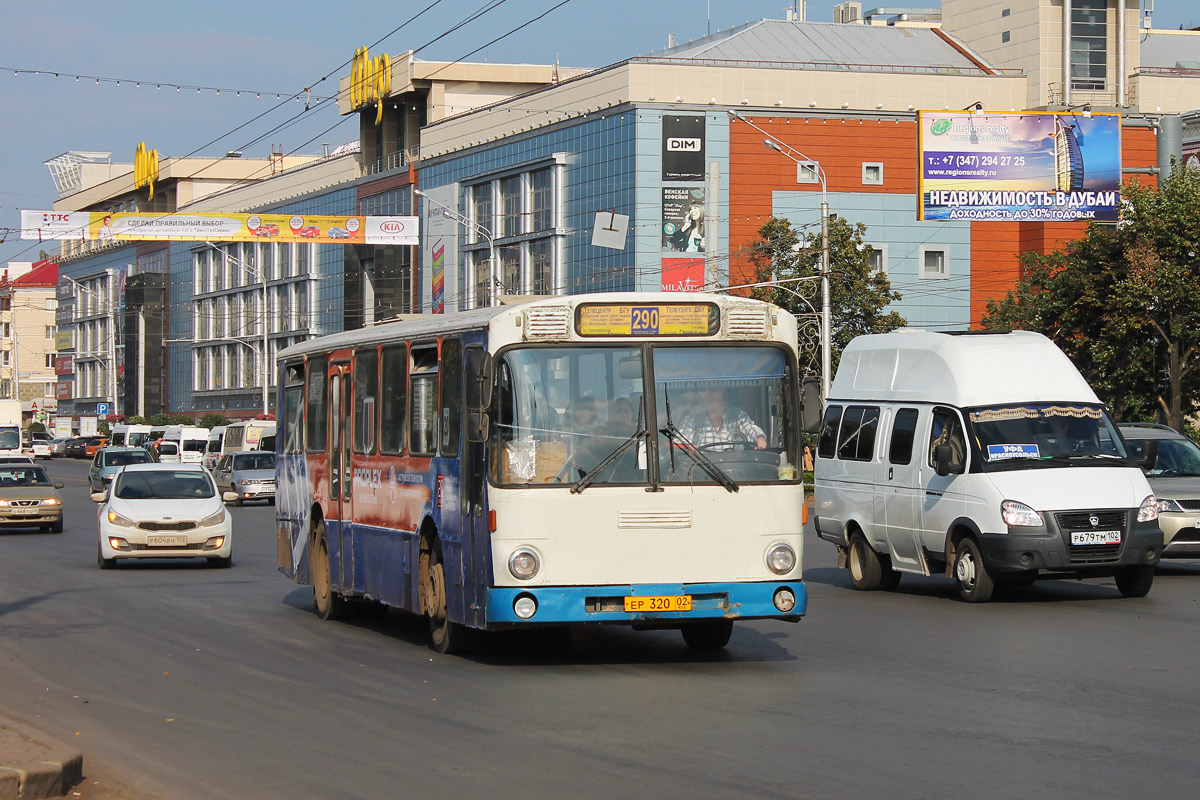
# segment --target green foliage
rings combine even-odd
[[[136,424],[141,425],[149,424],[145,417],[135,415],[127,418],[127,423],[132,425]]]
[[[190,426],[195,424],[193,418],[187,415],[159,413],[151,417],[149,424],[156,427],[172,425],[185,426]]]
[[[1165,419],[1170,426],[1181,429],[1187,416],[1195,412],[1200,390],[1200,259],[1200,172],[1178,168],[1156,188],[1132,184],[1125,188],[1126,205],[1120,227],[1090,225],[1086,237],[1070,244],[1065,251],[1046,255],[1024,254],[1022,278],[1002,301],[989,302],[984,327],[1037,330],[1052,338],[1072,359],[1103,400],[1121,420]]]
[[[40,422],[31,422],[28,428],[28,432],[44,432],[47,430],[45,425]]]
[[[97,431],[100,436],[107,437],[110,435],[110,427],[108,422],[104,420],[99,420],[97,424]]]
[[[211,429],[220,426],[225,426],[229,424],[229,420],[225,417],[219,414],[213,413],[207,413],[199,421],[199,426]]]
[[[830,257],[831,365],[835,372],[842,350],[856,336],[890,331],[908,324],[897,312],[884,312],[887,305],[902,298],[892,289],[886,274],[872,272],[870,259],[874,249],[864,241],[865,225],[834,217],[829,224]],[[760,241],[756,242],[750,256],[758,282],[774,282],[770,285],[752,290],[752,296],[775,303],[794,314],[800,323],[799,344],[802,356],[808,355],[809,374],[819,373],[819,335],[821,248],[820,230],[800,234],[783,218],[771,218],[759,229]]]

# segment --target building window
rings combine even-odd
[[[1082,90],[1105,90],[1107,71],[1107,14],[1109,0],[1073,0],[1071,8],[1070,31],[1070,72],[1071,88]]]
[[[513,236],[524,232],[522,222],[522,202],[523,196],[521,175],[513,175],[500,180],[501,223],[498,236]]]
[[[1001,10],[1001,18],[1010,16],[1010,9],[1006,8]]]
[[[46,353],[44,359],[44,368],[54,368],[55,353]]]
[[[11,323],[7,322],[2,322],[4,323],[0,323],[0,338],[9,339],[11,338]]]
[[[51,325],[47,325],[45,328],[45,340],[55,340],[57,330],[56,326]]]
[[[871,244],[871,249],[867,257],[868,263],[870,267],[870,274],[873,276],[881,273],[886,276],[888,273],[888,244]]]
[[[882,185],[884,181],[884,165],[880,162],[862,162],[862,185]]]
[[[948,278],[948,253],[943,247],[920,247],[920,279],[943,279]]]
[[[493,207],[492,200],[492,182],[473,186],[471,191],[472,205],[472,213],[471,218],[475,225],[469,227],[472,234],[470,240],[476,242],[485,241],[486,237],[481,233],[481,229],[494,236],[495,229],[492,211]]]
[[[1011,38],[1011,31],[1003,31],[1001,34],[1001,39],[1002,43],[1009,43]]]
[[[553,228],[553,210],[552,206],[553,194],[553,176],[551,168],[535,170],[531,174],[531,231],[536,232],[545,231]]]
[[[818,162],[812,161],[799,161],[797,164],[797,183],[802,184],[816,184],[820,183],[820,167]]]

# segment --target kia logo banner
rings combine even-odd
[[[662,180],[667,181],[698,181],[704,179],[705,149],[705,116],[692,116],[664,115],[663,122]]]

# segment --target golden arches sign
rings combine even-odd
[[[383,102],[390,93],[391,83],[391,71],[390,58],[386,53],[375,58],[370,58],[367,47],[360,47],[355,52],[352,69],[350,88],[350,106],[356,109],[373,102],[377,103],[376,125],[381,124],[383,115]]]
[[[149,185],[149,200],[154,198],[154,183],[158,178],[158,155],[156,150],[146,150],[145,143],[141,142],[136,146],[134,160],[134,187],[138,188]]]

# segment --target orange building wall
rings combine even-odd
[[[828,192],[899,193],[916,194],[916,122],[845,119],[814,119],[746,117],[781,144],[804,154],[795,156],[819,162],[826,172]],[[729,226],[730,286],[754,282],[754,276],[748,255],[761,227],[772,215],[772,191],[812,192],[813,220],[820,221],[821,184],[797,184],[797,163],[763,145],[764,133],[743,122],[732,120],[730,126],[729,206],[731,210]],[[880,162],[884,164],[884,186],[863,186],[861,179],[863,162]]]

